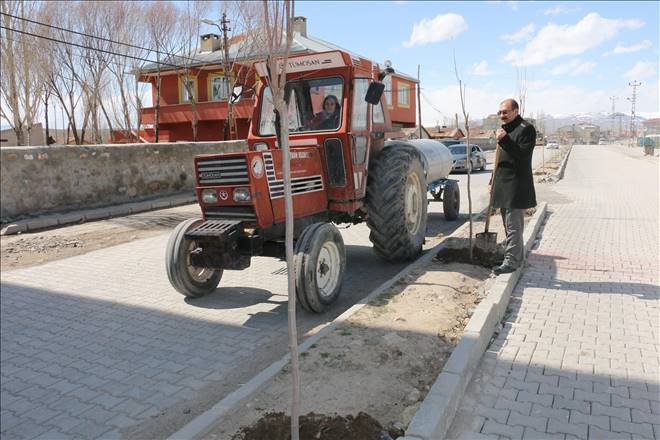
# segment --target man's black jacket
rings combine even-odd
[[[536,206],[536,201],[531,161],[536,139],[536,130],[530,123],[518,116],[513,121],[501,127],[508,133],[499,141],[500,147],[500,155],[493,188],[493,208],[524,209]]]

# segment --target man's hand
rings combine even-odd
[[[498,141],[499,141],[508,134],[506,132],[504,129],[500,128],[498,129],[497,129],[495,134]]]

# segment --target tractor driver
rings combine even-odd
[[[329,130],[338,128],[340,124],[341,112],[341,107],[336,96],[332,95],[328,95],[323,102],[323,107],[322,111],[316,114],[308,123],[309,128],[313,130]]]

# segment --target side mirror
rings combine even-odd
[[[244,87],[241,85],[234,87],[230,99],[230,103],[233,104],[239,102],[244,92]]]
[[[373,105],[377,105],[379,103],[383,93],[385,86],[383,83],[374,81],[370,84],[365,97],[365,101]]]

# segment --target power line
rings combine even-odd
[[[444,118],[445,114],[443,112],[438,109],[432,104],[430,100],[425,94],[420,92],[420,94],[424,99],[431,107],[434,110],[438,113],[440,113]]]
[[[0,14],[39,25],[83,36],[129,47],[135,48],[149,52],[153,52],[160,55],[164,55],[168,57],[175,56],[190,61],[199,62],[197,59],[179,55],[159,51],[155,49],[147,48],[102,37],[95,35],[73,30],[72,29],[60,27],[46,23],[10,14],[2,12]],[[160,62],[153,61],[154,65]]]
[[[22,44],[26,44],[35,47],[44,49],[43,47],[36,43],[31,41],[27,41],[24,39],[20,39],[12,38],[6,35],[2,35],[1,37],[7,40]],[[106,64],[111,64],[123,67],[125,68],[130,67],[129,65],[122,63],[118,61],[105,61]],[[71,53],[71,55],[79,58],[86,59],[89,57],[81,54]],[[124,73],[132,73],[125,69]],[[71,79],[65,77],[65,79]]]
[[[0,28],[10,31],[32,36],[39,38],[48,40],[60,43],[74,46],[89,50],[96,51],[118,56],[137,60],[150,63],[163,65],[176,68],[181,68],[181,66],[164,62],[153,61],[148,59],[125,54],[121,54],[116,52],[110,51],[104,49],[96,48],[75,43],[54,38],[33,33],[25,31],[15,29],[0,25]]]
[[[114,40],[109,39],[102,37],[73,30],[30,19],[10,14],[4,12],[0,12],[0,14],[39,25],[59,30],[76,34],[112,43],[117,44],[148,51],[153,51],[157,53],[162,53],[155,50]]]

